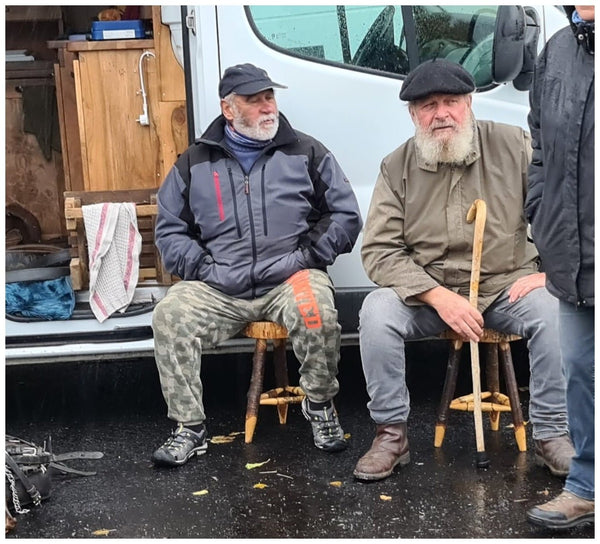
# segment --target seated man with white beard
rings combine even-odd
[[[461,66],[442,59],[422,63],[405,78],[399,98],[408,102],[409,111],[416,128],[416,135],[383,159],[365,225],[362,252],[363,265],[370,279],[379,286],[364,299],[360,314],[360,349],[369,398],[368,409],[377,429],[371,449],[358,461],[353,475],[360,480],[380,480],[390,475],[396,465],[406,465],[410,459],[407,430],[410,402],[405,375],[405,341],[435,336],[451,328],[466,341],[478,341],[484,326],[528,338],[531,377],[529,413],[535,446],[536,463],[547,466],[554,475],[566,476],[574,451],[568,434],[565,379],[562,372],[557,328],[558,302],[545,289],[544,274],[538,272],[538,258],[534,246],[527,241],[527,225],[523,211],[527,185],[527,171],[530,158],[530,136],[519,127],[475,120],[471,108],[474,80]],[[487,203],[487,219],[483,248],[478,310],[469,305],[469,295],[474,223],[466,223],[467,211],[477,198]]]
[[[314,446],[331,453],[348,447],[332,401],[339,388],[337,377],[341,331],[334,302],[334,289],[326,270],[339,254],[350,252],[363,225],[353,189],[333,155],[317,140],[293,129],[285,117],[279,114],[273,88],[286,88],[270,80],[267,72],[248,63],[227,68],[219,84],[222,114],[212,122],[200,139],[181,155],[158,191],[158,213],[155,240],[166,269],[181,278],[153,310],[155,357],[169,418],[178,424],[168,440],[151,455],[156,465],[177,466],[185,464],[192,456],[206,453],[207,439],[200,373],[202,348],[216,345],[238,334],[248,322],[267,320],[286,326],[296,356],[300,363],[300,385],[306,394],[301,410],[311,424]]]

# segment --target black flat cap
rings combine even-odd
[[[225,71],[219,85],[219,95],[221,99],[233,92],[240,95],[249,96],[271,88],[287,88],[286,86],[273,82],[268,75],[266,71],[251,64],[246,63],[229,67]]]
[[[401,100],[408,101],[417,100],[433,94],[468,94],[475,90],[475,84],[472,75],[459,64],[443,59],[434,59],[423,63],[409,73],[403,84],[399,95]]]

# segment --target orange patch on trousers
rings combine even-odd
[[[296,304],[300,313],[303,318],[306,328],[311,329],[321,328],[322,322],[317,302],[309,281],[309,270],[303,270],[294,275],[286,281],[292,287]]]

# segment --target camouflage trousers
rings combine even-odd
[[[341,331],[334,302],[334,288],[328,275],[320,270],[311,269],[297,272],[285,282],[259,298],[246,300],[228,296],[202,282],[196,281],[181,281],[170,288],[165,298],[158,303],[154,311],[152,323],[155,347],[155,356],[163,394],[168,407],[168,417],[177,422],[192,425],[204,422],[203,389],[200,375],[202,348],[215,346],[239,333],[248,322],[265,320],[277,322],[287,327],[294,353],[300,364],[300,385],[312,401],[321,402],[331,399],[339,390],[337,375],[340,352],[340,337]]]

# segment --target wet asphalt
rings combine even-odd
[[[560,493],[562,481],[534,463],[530,428],[528,432],[528,452],[518,453],[510,424],[510,415],[502,414],[499,432],[492,432],[484,416],[485,440],[490,466],[486,471],[475,467],[475,441],[471,413],[451,412],[443,448],[433,448],[433,432],[437,406],[444,378],[446,351],[440,341],[408,345],[408,382],[413,402],[408,429],[412,462],[381,482],[363,483],[352,478],[353,467],[372,442],[374,428],[366,407],[367,398],[357,347],[343,347],[339,378],[342,390],[335,401],[351,446],[345,451],[330,455],[314,448],[309,424],[304,419],[297,404],[290,406],[287,425],[279,425],[275,408],[261,407],[253,444],[243,444],[245,396],[249,381],[251,354],[206,356],[202,365],[209,436],[213,439],[206,455],[192,459],[187,465],[174,469],[157,469],[149,462],[150,453],[166,439],[171,430],[153,359],[6,367],[6,432],[40,444],[51,435],[54,453],[78,450],[103,450],[103,460],[67,462],[74,468],[98,471],[94,477],[56,476],[52,496],[27,514],[17,516],[17,526],[8,538],[322,538],[594,538],[594,525],[563,532],[551,532],[529,525],[525,510]],[[524,413],[527,420],[527,364],[524,356],[514,357]],[[457,394],[469,393],[468,354],[459,374]],[[291,380],[297,380],[297,362],[288,352]],[[270,364],[266,367],[265,387],[270,387]],[[230,437],[226,443],[214,437]]]

